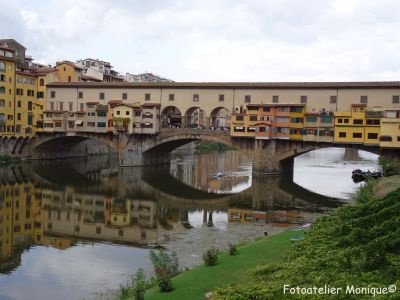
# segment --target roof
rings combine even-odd
[[[112,100],[108,101],[108,104],[118,104],[124,102],[121,100]]]
[[[56,67],[63,64],[66,64],[78,70],[82,70],[84,69],[80,67],[74,63],[70,61],[59,61],[61,62],[56,62]]]
[[[89,81],[101,82],[102,80],[95,77],[89,76],[84,74],[83,73],[81,77],[83,81],[84,80]]]
[[[13,39],[0,39],[0,43],[13,43],[20,47],[25,49],[26,51],[26,48],[15,40]]]
[[[151,107],[159,107],[162,105],[159,103],[145,103],[140,106],[144,107],[148,106]]]
[[[93,88],[146,88],[163,88],[186,89],[222,89],[226,88],[230,89],[234,88],[235,89],[334,89],[341,88],[345,89],[370,88],[400,88],[400,81],[367,81],[363,82],[358,82],[140,82],[136,83],[126,82],[58,82],[49,84],[50,87]]]
[[[114,107],[125,106],[132,108],[140,108],[140,106],[132,104],[124,103],[120,103],[118,104]]]

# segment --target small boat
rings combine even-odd
[[[219,180],[225,177],[226,177],[226,173],[225,175],[223,171],[219,171],[214,175],[213,176],[213,177]]]
[[[375,179],[383,177],[383,173],[381,171],[377,171],[371,172],[370,170],[366,171],[363,171],[359,169],[357,169],[352,171],[352,178],[355,183],[361,182],[373,178],[371,179]]]

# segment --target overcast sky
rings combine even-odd
[[[360,80],[400,80],[400,0],[252,0],[246,1],[224,0],[112,0],[43,0],[39,1],[23,0],[0,0],[0,38],[15,38],[28,49],[26,53],[39,62],[53,65],[58,60],[75,60],[89,57],[109,61],[121,73],[133,73],[152,72],[177,81],[337,81]]]

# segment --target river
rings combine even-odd
[[[139,267],[149,271],[151,267],[148,255],[149,248],[159,245],[177,252],[183,269],[201,263],[201,253],[211,246],[226,249],[228,242],[236,243],[254,240],[262,236],[273,234],[291,227],[311,222],[320,215],[333,210],[343,203],[349,202],[359,185],[352,182],[351,171],[356,168],[377,169],[377,156],[362,151],[358,160],[344,160],[344,150],[331,148],[314,151],[296,158],[293,176],[252,177],[250,160],[237,151],[203,154],[194,154],[192,149],[185,148],[173,153],[170,165],[138,168],[118,168],[114,158],[100,156],[83,159],[27,162],[0,168],[0,299],[90,299],[98,297],[100,293],[124,284]],[[216,177],[217,172],[223,172],[224,176]]]

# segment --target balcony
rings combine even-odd
[[[365,116],[367,118],[382,118],[383,116],[383,112],[379,111],[366,111]]]

